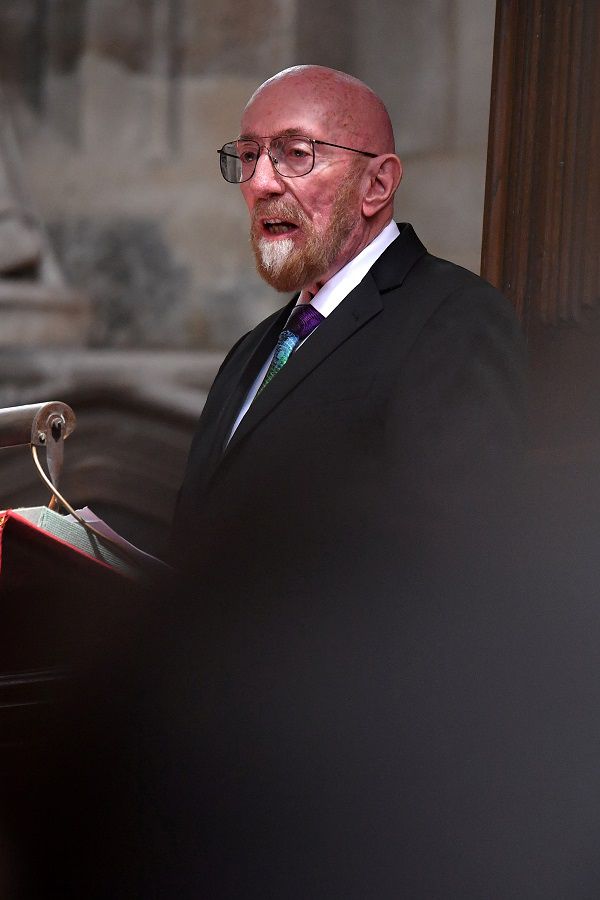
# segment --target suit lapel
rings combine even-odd
[[[409,272],[418,260],[428,252],[414,231],[411,225],[407,223],[400,223],[398,226],[400,231],[399,235],[377,260],[371,270],[373,276],[379,290],[383,293],[398,287],[402,284]]]
[[[221,457],[224,445],[236,416],[239,411],[250,388],[268,356],[271,352],[295,302],[295,298],[283,308],[279,310],[262,323],[249,338],[249,343],[245,350],[244,358],[240,362],[239,374],[234,378],[227,397],[220,410],[214,433],[214,451],[217,461]]]
[[[230,442],[224,455],[226,455],[249,433],[311,372],[357,330],[382,309],[382,304],[379,292],[371,276],[367,274],[365,278],[313,333],[302,347],[296,352],[268,386],[254,401],[238,427]]]

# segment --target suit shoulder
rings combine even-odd
[[[504,297],[496,288],[480,276],[460,265],[451,261],[435,256],[426,252],[416,263],[408,277],[425,280],[430,283],[444,285],[451,292],[460,288],[469,289],[479,289],[486,292],[492,292],[500,297]]]
[[[415,290],[428,296],[435,294],[440,299],[436,314],[443,315],[449,314],[457,315],[461,312],[478,318],[498,317],[512,324],[518,331],[519,327],[514,308],[499,290],[475,273],[454,263],[427,253],[418,262],[408,276],[407,280]]]

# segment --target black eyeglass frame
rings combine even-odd
[[[315,162],[315,145],[323,145],[345,150],[372,158],[376,158],[378,154],[328,142],[322,140],[314,139],[298,134],[287,134],[285,135],[278,135],[273,138],[269,139],[270,143],[281,138],[299,138],[310,143],[312,148],[312,162],[310,167],[307,171],[297,175],[286,175],[280,172],[276,161],[271,154],[271,148],[265,144],[261,144],[253,139],[243,139],[250,143],[255,143],[259,148],[252,172],[249,176],[238,181],[231,182],[226,178],[221,164],[220,169],[224,179],[229,183],[236,184],[240,184],[249,181],[255,173],[262,149],[265,149],[275,170],[281,177],[288,178],[298,178],[310,174],[314,168]],[[226,152],[224,148],[232,144],[236,144],[238,139],[225,143],[222,148],[216,151],[221,157],[228,156],[238,159],[240,157]]]

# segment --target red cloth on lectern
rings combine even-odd
[[[10,509],[0,516],[0,657],[4,671],[14,667],[64,664],[81,652],[86,645],[90,647],[102,640],[108,630],[118,629],[119,620],[131,608],[130,599],[136,594],[132,580],[99,560],[45,531]]]
[[[11,509],[0,515],[0,587],[30,587],[32,581],[39,582],[40,572],[39,567],[59,568],[68,567],[72,576],[79,575],[89,577],[92,572],[96,574],[98,567],[114,572],[110,566],[44,530]]]

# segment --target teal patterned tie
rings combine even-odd
[[[325,317],[315,308],[308,303],[303,303],[295,306],[285,327],[279,336],[272,360],[262,383],[259,388],[256,397],[260,394],[273,378],[285,365],[297,345],[315,329]]]

